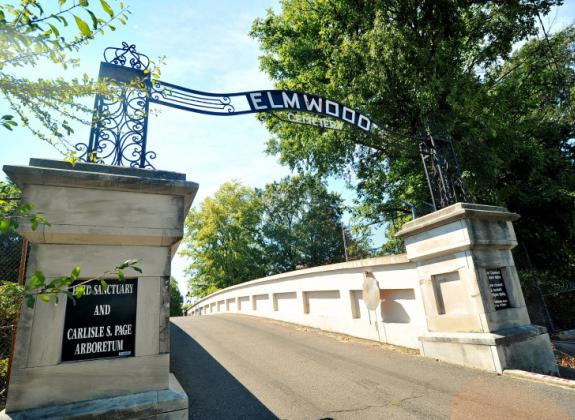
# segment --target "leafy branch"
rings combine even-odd
[[[85,75],[82,80],[74,79],[66,81],[60,78],[55,80],[33,80],[15,77],[5,70],[9,67],[37,66],[47,60],[64,68],[78,65],[78,58],[69,55],[107,30],[114,31],[116,22],[126,25],[130,12],[121,1],[118,8],[112,8],[106,0],[99,0],[100,6],[99,11],[86,0],[71,1],[63,0],[43,5],[37,0],[23,0],[17,4],[0,4],[0,94],[7,99],[13,114],[0,115],[0,125],[9,131],[20,124],[28,129],[36,136],[52,145],[62,152],[61,148],[70,149],[72,144],[66,139],[73,133],[72,123],[90,124],[91,119],[77,114],[80,112],[88,114],[92,111],[78,101],[82,98],[99,94],[107,96],[114,95],[115,89],[106,81],[96,82]]]
[[[112,270],[103,272],[101,275],[87,279],[78,282],[80,274],[80,267],[76,265],[69,275],[62,276],[52,279],[47,279],[42,272],[36,271],[31,277],[23,291],[23,297],[26,301],[27,306],[31,308],[35,305],[36,296],[44,302],[49,302],[54,300],[55,304],[59,304],[59,295],[63,294],[70,298],[75,303],[76,299],[82,297],[85,293],[85,284],[95,281],[98,281],[104,290],[107,290],[109,286],[105,279],[111,276],[117,277],[121,281],[125,281],[126,277],[124,271],[126,269],[132,269],[142,274],[141,268],[137,265],[140,261],[130,259],[117,266]]]
[[[39,225],[49,225],[48,221],[42,216],[32,212],[32,205],[27,203],[21,203],[19,190],[14,186],[0,181],[0,234],[6,234],[19,228],[19,220],[26,220],[30,222],[33,230],[36,230]]]
[[[53,300],[55,304],[59,304],[59,295],[63,294],[71,299],[74,303],[85,294],[85,288],[86,284],[97,280],[105,291],[109,286],[106,279],[112,276],[116,277],[121,281],[125,281],[126,277],[124,271],[130,268],[142,274],[142,269],[138,266],[139,260],[126,260],[112,270],[104,272],[98,276],[78,281],[81,272],[79,266],[74,267],[70,274],[51,279],[49,279],[40,271],[36,271],[24,287],[14,288],[10,292],[4,293],[4,297],[9,296],[19,300],[24,298],[29,308],[34,308],[36,297],[45,302],[49,302]],[[11,282],[0,281],[0,287],[6,285]]]

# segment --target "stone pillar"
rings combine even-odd
[[[65,162],[32,159],[29,166],[4,166],[4,170],[23,191],[23,201],[33,205],[33,211],[43,215],[51,225],[32,230],[29,224],[23,222],[18,232],[32,243],[27,269],[27,281],[37,269],[50,278],[69,274],[75,266],[81,266],[80,281],[97,277],[128,259],[138,259],[142,274],[133,269],[125,270],[126,280],[122,283],[110,275],[105,275],[109,288],[102,288],[99,281],[89,283],[86,295],[74,303],[62,294],[58,304],[37,300],[33,308],[22,307],[14,350],[5,417],[83,417],[100,416],[104,418],[187,418],[188,399],[177,380],[169,371],[169,292],[170,262],[183,235],[183,222],[198,188],[197,184],[185,181],[185,174],[80,163],[73,166]]]
[[[544,327],[531,325],[511,251],[517,244],[512,222],[520,216],[501,207],[462,203],[459,203],[406,223],[397,236],[404,239],[408,258],[416,263],[427,320],[427,333],[420,337],[420,349],[423,355],[454,363],[501,373],[504,369],[520,369],[549,374],[558,374],[549,337]]]

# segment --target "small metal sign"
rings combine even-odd
[[[74,302],[68,298],[66,309],[62,351],[62,361],[93,359],[107,357],[119,357],[134,356],[135,346],[136,305],[137,299],[137,279],[126,279],[125,281],[113,280],[106,280],[108,287],[104,288],[98,279],[85,284],[85,294]]]
[[[490,290],[496,310],[506,309],[511,307],[508,295],[506,289],[502,274],[501,269],[490,269],[486,270],[489,286]]]

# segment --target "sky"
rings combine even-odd
[[[109,46],[120,46],[123,41],[136,44],[137,50],[153,59],[165,56],[165,64],[161,68],[163,81],[208,92],[232,92],[273,88],[273,83],[259,68],[259,45],[247,35],[255,18],[265,16],[267,9],[279,10],[279,1],[265,0],[219,0],[169,1],[127,0],[131,13],[127,26],[119,25],[116,31],[97,38],[79,51],[80,66],[65,73],[55,64],[47,63],[34,69],[18,70],[18,75],[47,78],[58,77],[78,77],[85,73],[96,78],[104,49]],[[204,115],[153,105],[160,113],[150,116],[148,132],[148,150],[157,152],[157,158],[152,162],[156,169],[185,173],[188,180],[196,182],[200,185],[194,205],[198,205],[204,198],[213,194],[222,183],[235,179],[253,187],[259,187],[288,175],[289,169],[280,165],[276,157],[264,154],[265,145],[270,135],[254,115],[222,117]],[[58,151],[36,138],[25,129],[16,128],[12,133],[0,128],[0,164],[25,165],[32,157],[62,159]],[[551,13],[544,21],[546,27],[557,30],[572,22],[575,16],[575,0],[571,0]],[[178,280],[182,293],[187,292],[183,271],[188,262],[177,255],[172,263],[172,274]],[[349,202],[353,195],[341,181],[331,180],[329,185]],[[72,143],[88,141],[89,128],[79,126],[72,138]],[[6,103],[0,98],[0,112],[7,110]]]

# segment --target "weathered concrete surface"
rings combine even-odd
[[[170,373],[170,388],[163,390],[129,394],[116,397],[86,401],[82,401],[70,404],[49,407],[6,414],[4,411],[0,412],[0,420],[12,420],[45,419],[57,420],[72,419],[76,420],[111,419],[158,419],[183,420],[188,418],[187,405],[187,396],[174,376]]]
[[[342,336],[336,337],[305,328],[247,316],[218,314],[210,317],[172,318],[172,368],[189,397],[189,418],[226,419],[230,418],[349,419],[437,418],[468,419],[520,418],[525,419],[575,419],[575,392],[564,389],[448,364],[384,348],[380,345]]]
[[[51,418],[57,414],[104,418],[132,418],[136,417],[179,418],[187,415],[187,398],[183,392],[170,392],[174,388],[169,373],[169,295],[170,261],[183,235],[183,222],[198,188],[196,183],[186,181],[182,174],[85,164],[74,166],[57,161],[32,160],[30,166],[4,166],[4,170],[23,190],[23,202],[33,203],[35,211],[46,217],[50,224],[34,231],[28,223],[22,223],[18,231],[33,244],[27,268],[27,282],[37,269],[50,278],[68,274],[75,265],[82,267],[81,280],[99,276],[127,259],[137,259],[142,273],[129,268],[124,274],[129,278],[137,278],[137,300],[134,357],[116,358],[97,358],[81,361],[62,361],[62,352],[66,307],[72,303],[62,295],[59,305],[38,301],[33,308],[22,306],[12,361],[6,408],[8,415],[20,418],[37,416]]]
[[[517,272],[511,251],[517,244],[512,222],[520,216],[501,207],[464,203],[457,203],[443,209],[406,223],[396,235],[405,240],[407,259],[416,262],[427,323],[428,331],[420,337],[422,355],[458,364],[502,373],[506,369],[528,370],[544,374],[558,375],[558,369],[554,358],[549,336],[544,328],[531,325]],[[500,337],[489,343],[495,336]]]

